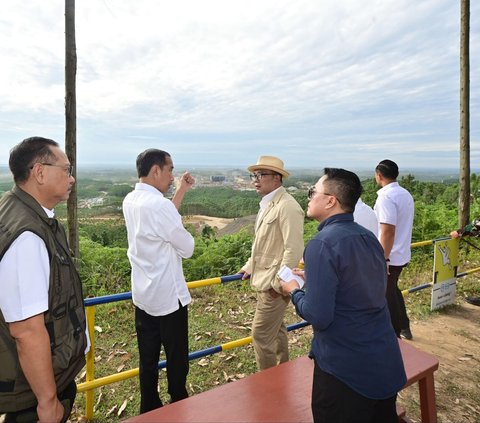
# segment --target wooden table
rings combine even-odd
[[[311,392],[313,373],[313,361],[304,356],[275,367],[251,375],[245,378],[210,390],[141,415],[127,419],[128,423],[185,422],[209,423],[222,422],[280,422],[289,423],[312,422],[311,404]],[[406,387],[418,382],[419,386],[422,423],[437,423],[434,382],[434,373],[438,368],[438,360],[433,356],[417,349],[403,340],[399,340],[408,380]]]
[[[428,353],[421,351],[405,341],[399,340],[401,350],[407,377],[406,387],[418,382],[419,389],[421,416],[422,423],[437,423],[437,418],[434,379],[434,372],[439,368],[439,362],[436,357]]]

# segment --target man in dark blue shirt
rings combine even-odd
[[[362,191],[360,180],[354,173],[341,169],[325,168],[325,174],[309,192],[308,216],[319,221],[318,233],[308,244],[304,253],[306,290],[298,289],[298,283],[292,280],[283,284],[283,292],[290,293],[298,314],[312,324],[314,332],[311,352],[315,361],[312,395],[312,411],[315,422],[381,423],[398,422],[395,404],[398,391],[406,384],[406,377],[398,342],[392,326],[385,297],[386,283],[386,265],[382,247],[373,234],[353,221],[353,211]],[[302,275],[301,271],[294,269],[294,273]]]

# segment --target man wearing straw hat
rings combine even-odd
[[[250,177],[257,192],[262,198],[260,202],[260,208],[255,225],[255,234],[250,258],[240,271],[243,275],[242,280],[250,277],[252,286],[257,292],[257,301],[256,310],[252,326],[252,334],[257,366],[260,371],[281,363],[288,361],[288,343],[287,330],[283,320],[286,308],[290,300],[288,295],[283,295],[277,273],[282,266],[297,267],[303,252],[303,233],[304,213],[300,205],[285,189],[282,185],[283,178],[287,178],[289,174],[284,168],[284,162],[275,156],[260,156],[256,164],[247,168],[251,173]]]

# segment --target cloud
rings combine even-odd
[[[235,2],[182,0],[174,2],[151,0],[83,0],[76,5],[78,147],[80,160],[97,161],[99,151],[111,153],[100,157],[118,161],[129,161],[143,148],[156,143],[166,145],[185,162],[243,160],[247,163],[254,159],[258,151],[299,156],[296,162],[312,166],[325,150],[338,162],[371,164],[371,155],[365,153],[376,149],[422,161],[422,165],[437,166],[440,162],[430,160],[435,151],[449,155],[450,162],[456,160],[459,108],[459,4],[446,0],[384,0],[380,2],[298,0],[294,2],[265,0]],[[63,139],[64,1],[3,2],[0,6],[0,54],[7,59],[0,69],[0,119],[4,129],[0,130],[0,155],[7,154],[4,146],[36,131]],[[480,4],[471,4],[471,138],[479,140],[479,110],[478,97]]]

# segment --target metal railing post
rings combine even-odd
[[[90,382],[94,380],[94,357],[95,335],[94,333],[95,313],[96,306],[90,306],[86,308],[86,312],[88,324],[88,331],[90,339],[90,348],[86,356],[86,381]],[[94,389],[86,390],[86,419],[89,421],[93,419],[94,407]]]

